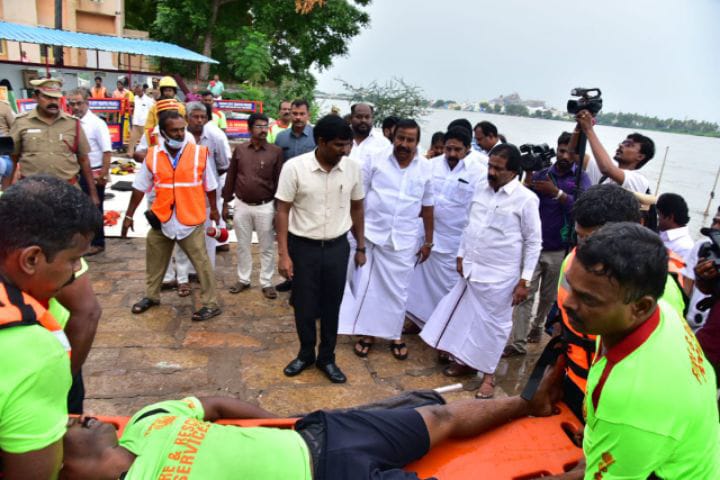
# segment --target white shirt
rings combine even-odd
[[[697,309],[697,303],[709,296],[704,294],[694,285],[693,290],[688,305],[686,317],[689,325],[694,331],[704,325],[709,314],[709,310],[701,311]],[[694,269],[698,262],[698,253],[701,246],[709,241],[706,237],[697,241],[684,259],[685,267],[681,275],[695,282],[695,276]]]
[[[378,133],[375,129],[371,129],[369,135],[363,141],[358,144],[354,138],[349,158],[359,161],[361,166],[367,161],[367,159],[391,147],[391,144],[387,138],[380,132]]]
[[[204,125],[199,144],[208,147],[209,154],[214,170],[215,174],[219,176],[219,171],[226,171],[229,167],[230,158],[232,154],[227,137],[221,129],[211,122],[209,122]]]
[[[328,172],[323,169],[317,159],[314,150],[289,159],[282,167],[275,197],[281,201],[291,203],[288,231],[297,236],[318,240],[327,240],[334,239],[349,232],[352,223],[350,212],[351,201],[363,200],[364,196],[361,172],[358,164],[345,157]]]
[[[660,237],[667,248],[671,250],[683,259],[687,258],[693,248],[695,242],[693,240],[690,234],[687,226],[686,226],[676,228],[663,231],[660,232]]]
[[[104,152],[112,152],[112,143],[107,124],[90,110],[86,111],[88,112],[79,120],[89,143],[90,149],[89,157],[91,168],[94,169],[101,168],[103,164],[103,156]]]
[[[624,182],[620,186],[629,191],[645,194],[649,189],[649,181],[639,170],[623,170],[624,174]],[[594,157],[591,156],[587,165],[586,172],[592,185],[598,184],[603,175],[598,166]],[[608,177],[603,183],[611,183],[618,184],[614,180]],[[618,163],[613,160],[613,162]]]
[[[177,218],[175,208],[173,208],[172,214],[169,220],[163,223],[161,228],[163,235],[170,239],[182,240],[191,234],[197,226],[188,226],[181,223]],[[154,191],[154,179],[152,173],[147,165],[147,157],[139,169],[135,174],[135,178],[133,182],[133,188],[140,191],[147,193]],[[218,189],[217,180],[212,168],[205,167],[203,178],[203,186],[206,193]],[[173,157],[167,150],[163,141],[158,147],[158,154],[162,151],[172,159]],[[186,145],[194,142],[188,142],[187,138],[182,148],[178,155],[182,155]]]
[[[469,279],[476,282],[491,283],[519,277],[526,280],[530,280],[539,258],[542,244],[538,197],[515,178],[496,192],[487,184],[478,186],[473,197],[468,224],[463,234],[457,256],[464,258],[464,275]]]
[[[143,96],[135,95],[134,100],[134,108],[132,118],[132,124],[135,126],[144,126],[150,109],[155,102],[153,98],[146,94],[141,95]]]
[[[426,159],[421,157],[416,153],[414,158],[406,168],[400,168],[397,160],[390,149],[369,158],[363,165],[363,181],[366,193],[365,206],[365,237],[374,244],[384,246],[388,245],[398,250],[416,247],[419,230],[418,218],[421,212],[421,206],[433,206],[432,177],[432,164]]]
[[[432,166],[432,180],[434,203],[434,245],[433,252],[456,254],[458,250],[462,233],[467,224],[471,203],[476,187],[480,184],[484,186],[486,176],[480,164],[476,162],[468,155],[451,170],[444,154],[428,160]]]
[[[468,163],[472,162],[480,164],[484,169],[486,176],[488,164],[488,156],[482,152],[472,149],[471,149],[464,159],[465,162]]]

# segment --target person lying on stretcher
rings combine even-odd
[[[533,399],[529,402],[517,396],[490,400],[464,400],[442,405],[366,411],[352,409],[341,412],[318,411],[300,419],[293,430],[276,428],[231,426],[210,423],[219,419],[272,418],[274,414],[240,400],[220,397],[202,398],[189,397],[181,400],[159,402],[141,409],[128,422],[119,441],[114,425],[91,418],[71,419],[64,440],[64,462],[60,478],[69,480],[140,479],[315,479],[417,479],[418,475],[400,470],[403,466],[424,456],[431,448],[447,438],[476,436],[514,419],[526,416],[550,416],[561,393],[562,366],[557,365],[547,371]]]

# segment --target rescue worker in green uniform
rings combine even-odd
[[[47,301],[73,282],[75,273],[80,269],[82,256],[89,247],[92,237],[102,221],[99,212],[82,191],[57,178],[46,175],[35,175],[20,181],[6,190],[0,198],[0,310],[0,429],[0,459],[3,480],[46,480],[56,477],[62,458],[62,438],[67,420],[67,396],[71,383],[70,344],[60,324],[40,303]]]

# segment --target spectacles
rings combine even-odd
[[[269,126],[267,125],[260,125],[254,124],[252,128],[262,130],[268,130],[269,128]]]
[[[76,106],[83,105],[81,104],[86,103],[83,101],[69,101],[68,100],[67,105],[71,107]]]

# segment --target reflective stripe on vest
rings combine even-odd
[[[39,325],[52,333],[69,354],[71,350],[69,341],[62,328],[53,316],[37,301],[30,296],[22,292],[15,286],[4,282],[0,282],[0,329],[22,326]]]
[[[156,196],[151,209],[162,222],[167,222],[171,217],[174,209],[178,219],[183,225],[192,226],[204,223],[206,219],[206,196],[203,185],[207,158],[207,148],[203,146],[187,143],[183,150],[175,168],[173,168],[171,160],[166,152],[159,147],[151,147],[146,158],[150,160],[148,168],[153,175],[154,186]]]

